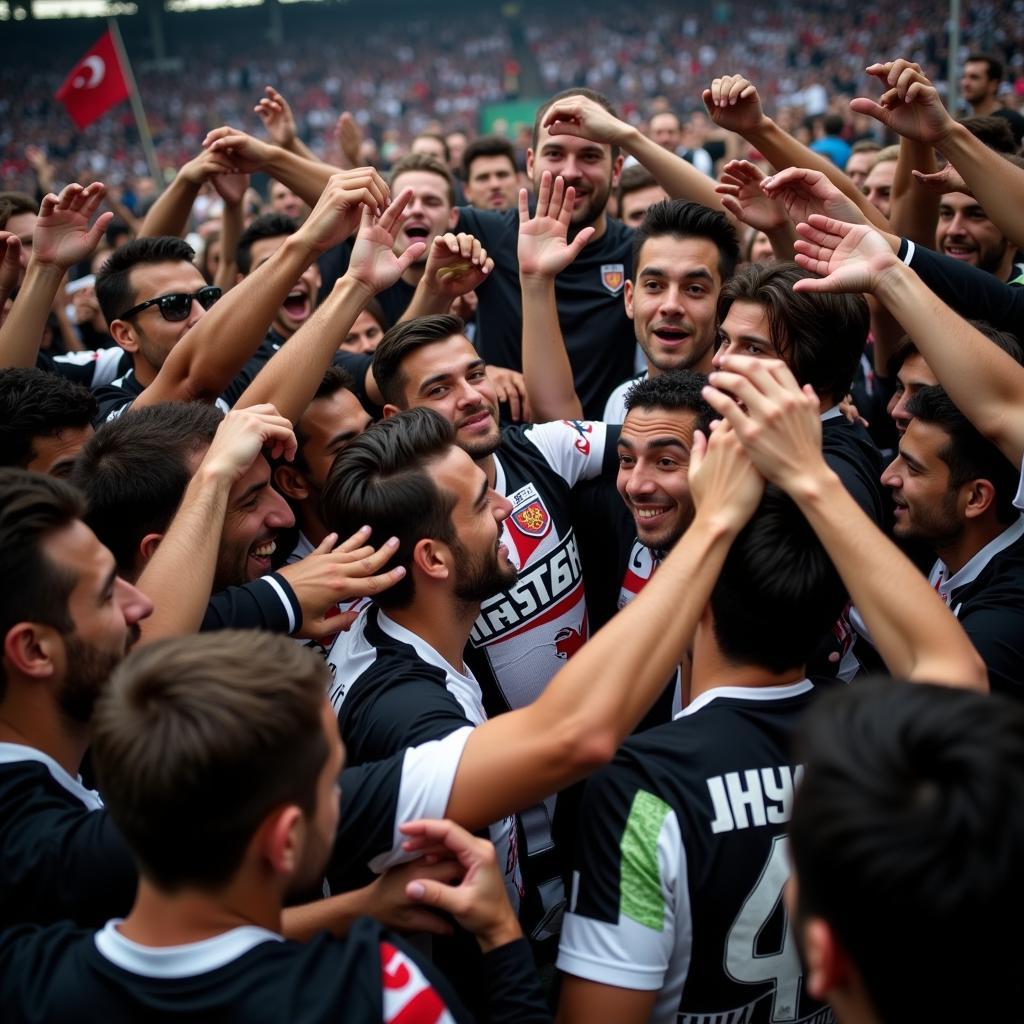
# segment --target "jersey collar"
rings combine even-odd
[[[718,698],[745,700],[750,702],[783,700],[805,694],[814,689],[812,682],[806,678],[795,683],[757,687],[729,686],[715,687],[701,694],[673,717],[677,719],[694,714]]]
[[[62,766],[46,753],[30,746],[3,742],[0,746],[0,764],[14,764],[26,762],[35,762],[44,765],[57,783],[74,796],[89,810],[99,810],[104,806],[101,798],[97,792],[84,786],[80,776],[72,777]]]
[[[1024,514],[1010,526],[977,552],[960,570],[951,577],[944,579],[947,568],[941,560],[937,561],[931,573],[931,581],[947,604],[952,592],[976,579],[994,557],[1024,537]]]

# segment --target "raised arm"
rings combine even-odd
[[[652,704],[686,652],[732,541],[755,510],[763,490],[763,478],[754,470],[731,431],[716,431],[707,445],[698,431],[690,461],[690,486],[697,510],[693,523],[640,594],[568,661],[533,704],[490,720],[472,731],[458,768],[446,815],[474,829],[531,804],[579,779],[607,762]]]
[[[819,400],[808,386],[802,390],[784,362],[729,355],[722,360],[722,370],[711,373],[704,397],[731,425],[761,473],[794,499],[829,555],[893,676],[988,691],[987,670],[955,617],[912,563],[874,524],[852,498],[822,457]]]
[[[195,201],[204,183],[217,174],[231,174],[236,169],[222,153],[204,150],[200,154],[182,166],[173,180],[156,200],[146,215],[139,230],[139,237],[151,237],[168,236],[183,237],[187,232],[189,219]]]
[[[236,283],[238,275],[237,258],[237,245],[244,228],[244,202],[250,179],[248,175],[240,174],[224,174],[213,176],[213,184],[223,201],[221,220],[220,247],[221,255],[219,265],[213,283],[221,288],[222,293],[227,293]]]
[[[780,261],[792,259],[795,236],[794,226],[783,203],[776,198],[770,197],[763,186],[766,176],[756,165],[746,160],[732,160],[725,165],[715,190],[721,196],[724,209],[738,221],[758,231],[764,232],[771,242],[775,259]]]
[[[571,186],[566,190],[562,176],[553,179],[546,170],[542,175],[534,218],[530,218],[526,190],[520,190],[518,256],[522,297],[522,356],[523,374],[530,406],[538,422],[582,418],[582,407],[575,390],[573,374],[560,326],[556,302],[555,281],[557,274],[570,265],[593,235],[593,227],[583,228],[571,243],[567,241],[576,190]]]
[[[448,313],[456,299],[479,287],[493,271],[494,261],[472,234],[449,232],[435,237],[429,250],[425,268],[412,299],[399,321],[406,321],[419,316]]]
[[[265,96],[260,99],[254,108],[254,112],[260,117],[272,142],[279,147],[311,161],[317,161],[315,154],[308,148],[298,135],[296,122],[290,106],[284,96],[268,84],[265,88]]]

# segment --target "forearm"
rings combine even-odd
[[[891,196],[890,224],[893,234],[912,239],[916,243],[930,247],[934,245],[939,203],[939,196],[916,182],[911,171],[915,170],[930,173],[938,169],[934,149],[930,146],[902,136],[900,144]]]
[[[200,185],[187,180],[180,172],[171,183],[157,199],[145,217],[138,233],[140,237],[174,236],[183,237],[186,233],[190,214],[199,191]]]
[[[29,368],[35,366],[47,319],[64,276],[64,269],[51,264],[42,264],[30,259],[22,286],[19,290],[12,308],[0,330],[0,368]]]
[[[331,176],[336,173],[337,169],[314,158],[308,158],[278,147],[273,147],[273,155],[264,168],[266,172],[300,196],[311,208],[316,205]]]
[[[873,345],[874,368],[877,375],[881,377],[891,377],[889,368],[892,357],[905,333],[901,325],[892,315],[886,307],[871,294],[866,295],[870,312],[870,328]]]
[[[238,242],[244,229],[244,211],[243,204],[231,204],[225,203],[222,212],[220,241],[221,257],[219,266],[213,283],[222,289],[225,294],[235,285],[238,274],[237,259]]]
[[[320,162],[318,158],[297,134],[295,134],[288,148],[290,152],[306,160],[316,162]]]
[[[775,261],[791,261],[793,257],[796,238],[795,226],[788,220],[784,226],[766,233],[771,243]]]
[[[181,504],[159,545],[137,581],[138,588],[154,601],[154,613],[140,623],[142,645],[165,637],[186,635],[198,632],[206,612],[211,593],[230,487],[230,481],[207,472],[201,466],[187,487]]]
[[[286,939],[302,942],[308,941],[324,930],[338,937],[344,937],[357,919],[363,916],[372,915],[372,908],[369,903],[368,896],[371,886],[344,893],[301,905],[283,908],[281,918],[281,932]]]
[[[263,403],[272,403],[281,415],[295,423],[299,420],[314,396],[318,387],[338,348],[338,340],[344,338],[372,296],[371,290],[346,275],[338,281],[325,301],[289,342],[287,346],[278,350],[241,396],[235,407],[240,409]]]
[[[403,322],[422,316],[448,314],[451,304],[451,299],[432,290],[428,286],[425,273],[421,278],[412,299],[400,318],[398,322]]]
[[[642,134],[638,129],[631,129],[621,142],[623,150],[646,168],[671,198],[691,200],[718,211],[723,210],[720,198],[714,189],[714,181],[696,169],[693,165]]]
[[[971,688],[988,692],[987,674],[984,665],[951,612],[906,556],[875,526],[846,491],[838,477],[823,465],[819,473],[793,496],[833,562],[890,672],[899,678]]]
[[[558,317],[554,278],[521,279],[523,332],[522,341],[522,358],[523,374],[529,403],[535,419],[539,422],[582,418],[582,407],[575,390],[573,375]]]

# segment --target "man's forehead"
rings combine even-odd
[[[191,290],[204,285],[205,281],[197,268],[188,260],[180,260],[149,264],[140,264],[129,271],[132,286],[138,292],[154,289],[153,298],[159,293],[175,289]]]
[[[647,266],[656,266],[659,271],[674,276],[683,276],[696,269],[706,269],[717,277],[719,257],[718,248],[712,240],[701,237],[681,237],[670,235],[659,235],[645,239],[641,247],[637,262],[637,275],[642,274]]]
[[[264,262],[279,250],[289,236],[285,235],[277,235],[269,237],[265,237],[254,240],[250,245],[251,262],[255,266]]]
[[[556,149],[565,149],[578,152],[593,150],[601,151],[610,158],[611,146],[604,143],[600,143],[570,135],[551,135],[547,127],[541,124],[538,128],[538,142],[537,147],[539,152]]]
[[[944,195],[940,203],[940,207],[946,207],[961,212],[969,210],[976,211],[983,216],[987,216],[983,208],[975,197],[966,193],[956,192],[951,192]]]
[[[449,373],[456,374],[464,371],[470,366],[482,361],[479,354],[468,339],[462,335],[453,335],[445,339],[422,345],[410,352],[402,363],[402,371],[417,384],[420,379],[440,373]]]
[[[405,188],[412,188],[415,195],[423,195],[432,194],[440,196],[447,201],[448,191],[448,181],[442,176],[432,171],[426,170],[408,170],[399,173],[391,182],[391,187],[393,194],[397,194]]]
[[[676,439],[688,448],[691,443],[697,420],[697,412],[689,409],[671,409],[663,407],[633,408],[628,411],[621,429],[620,439],[637,448],[651,443]]]
[[[918,351],[907,357],[897,374],[897,378],[904,384],[908,381],[921,382],[926,382],[930,384],[938,384],[937,379],[924,358]]]

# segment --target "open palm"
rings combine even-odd
[[[398,280],[414,259],[421,255],[425,247],[423,242],[414,242],[400,255],[394,252],[396,236],[402,220],[402,213],[414,194],[411,189],[405,189],[379,217],[375,217],[367,207],[363,206],[361,223],[354,243],[349,265],[349,274],[376,293],[388,288]]]
[[[521,190],[519,201],[519,225],[518,256],[520,272],[525,277],[553,277],[570,265],[593,235],[593,228],[583,228],[571,242],[567,240],[575,199],[575,188],[566,188],[562,176],[552,179],[550,172],[544,172],[538,193],[535,215],[530,218],[525,190]]]
[[[104,184],[95,182],[86,187],[76,184],[67,185],[57,197],[50,193],[44,198],[33,234],[33,256],[38,262],[57,265],[66,268],[86,259],[92,254],[113,214],[108,212],[100,215],[90,229],[90,220],[103,199],[105,192]]]
[[[802,268],[818,275],[819,279],[804,279],[793,285],[796,291],[860,293],[874,291],[881,275],[898,261],[889,245],[879,232],[866,225],[854,225],[817,215],[812,215],[809,222],[797,225],[796,261]]]

